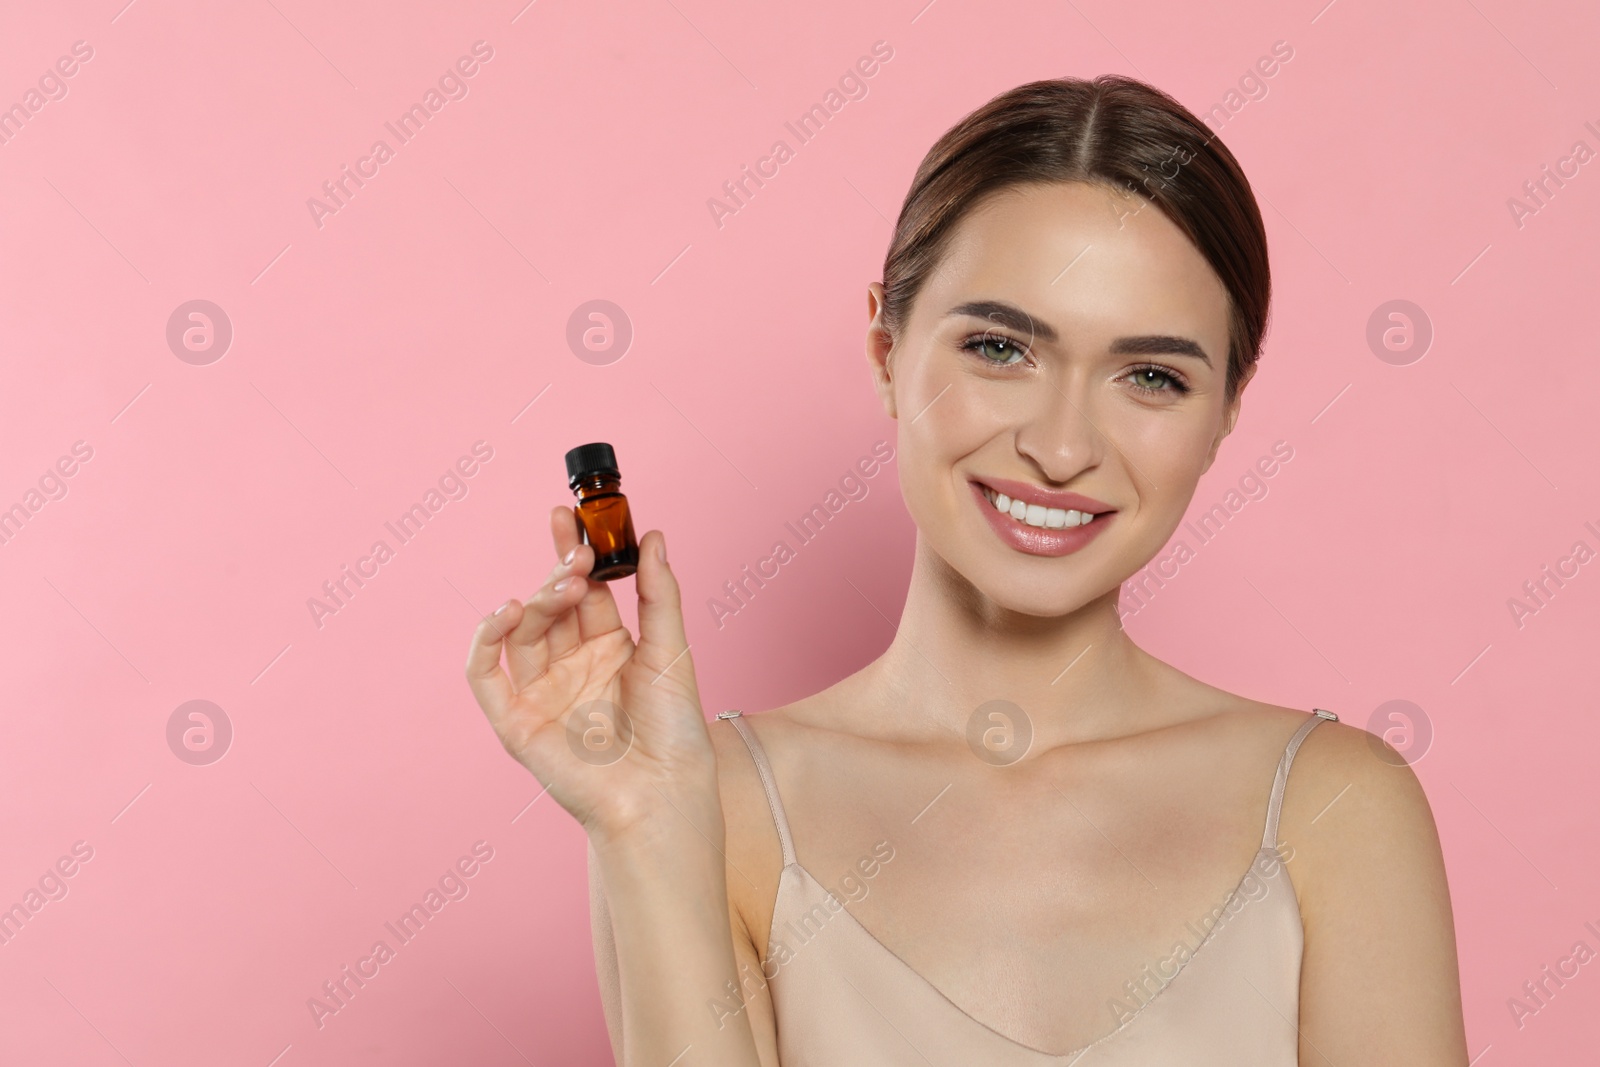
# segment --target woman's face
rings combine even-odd
[[[1011,610],[1044,617],[1068,613],[1118,587],[1166,545],[1239,409],[1224,403],[1228,347],[1228,293],[1199,252],[1159,208],[1100,184],[1054,183],[1015,186],[987,200],[961,222],[938,269],[931,273],[892,352],[881,326],[882,285],[871,285],[868,352],[885,406],[898,423],[898,472],[905,500],[927,546],[989,599]],[[983,493],[984,485],[1010,491],[1010,511],[1002,513]]]

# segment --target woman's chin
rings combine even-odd
[[[1100,600],[1108,592],[1120,592],[1120,581],[1114,587],[1081,572],[1085,569],[1069,560],[1027,553],[1000,543],[987,529],[977,530],[976,544],[963,539],[943,545],[925,537],[918,528],[927,552],[971,598],[980,598],[990,606],[987,610],[997,609],[1040,618],[1064,617],[1080,611]]]
[[[989,562],[962,573],[969,587],[995,609],[1041,618],[1058,618],[1080,612],[1098,602],[1106,592],[1104,588],[1086,586],[1076,577],[1062,576],[1058,581],[1041,581],[1038,573],[1027,573],[1031,568],[1008,568]]]
[[[997,607],[1013,613],[1041,618],[1060,618],[1080,612],[1094,604],[1098,598],[1078,590],[1065,589],[1057,591],[1034,589],[1025,593],[1013,588],[994,590],[988,594],[988,599]]]

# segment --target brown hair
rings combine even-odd
[[[897,338],[926,279],[937,266],[958,222],[988,195],[1024,183],[1077,181],[1107,184],[1134,192],[1152,202],[1189,237],[1222,281],[1231,299],[1226,397],[1231,403],[1248,367],[1256,362],[1268,321],[1271,285],[1264,225],[1252,191],[1236,159],[1211,130],[1171,96],[1143,82],[1109,73],[1090,80],[1070,77],[1026,83],[995,97],[948,130],[927,153],[917,170],[901,210],[883,268],[883,321],[892,338]]]

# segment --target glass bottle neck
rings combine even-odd
[[[579,501],[596,496],[620,493],[620,475],[609,473],[584,475],[571,487]]]

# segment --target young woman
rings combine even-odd
[[[1327,712],[1272,706],[1212,688],[1137,648],[1118,623],[1118,589],[1167,543],[1238,415],[1268,318],[1269,270],[1262,218],[1235,158],[1187,109],[1144,83],[1110,76],[1033,82],[999,96],[948,131],[922,161],[899,217],[880,283],[868,285],[866,351],[878,395],[898,426],[896,466],[918,534],[911,583],[895,638],[877,660],[820,693],[753,717],[727,711],[706,722],[662,532],[641,539],[638,644],[630,638],[566,507],[550,511],[558,564],[532,599],[510,601],[474,633],[466,675],[503,744],[589,833],[594,934],[605,1012],[618,1064],[683,1065],[1151,1065],[1459,1067],[1467,1063],[1450,901],[1436,830],[1419,782],[1395,751]],[[574,736],[610,721],[621,758],[595,759]]]

